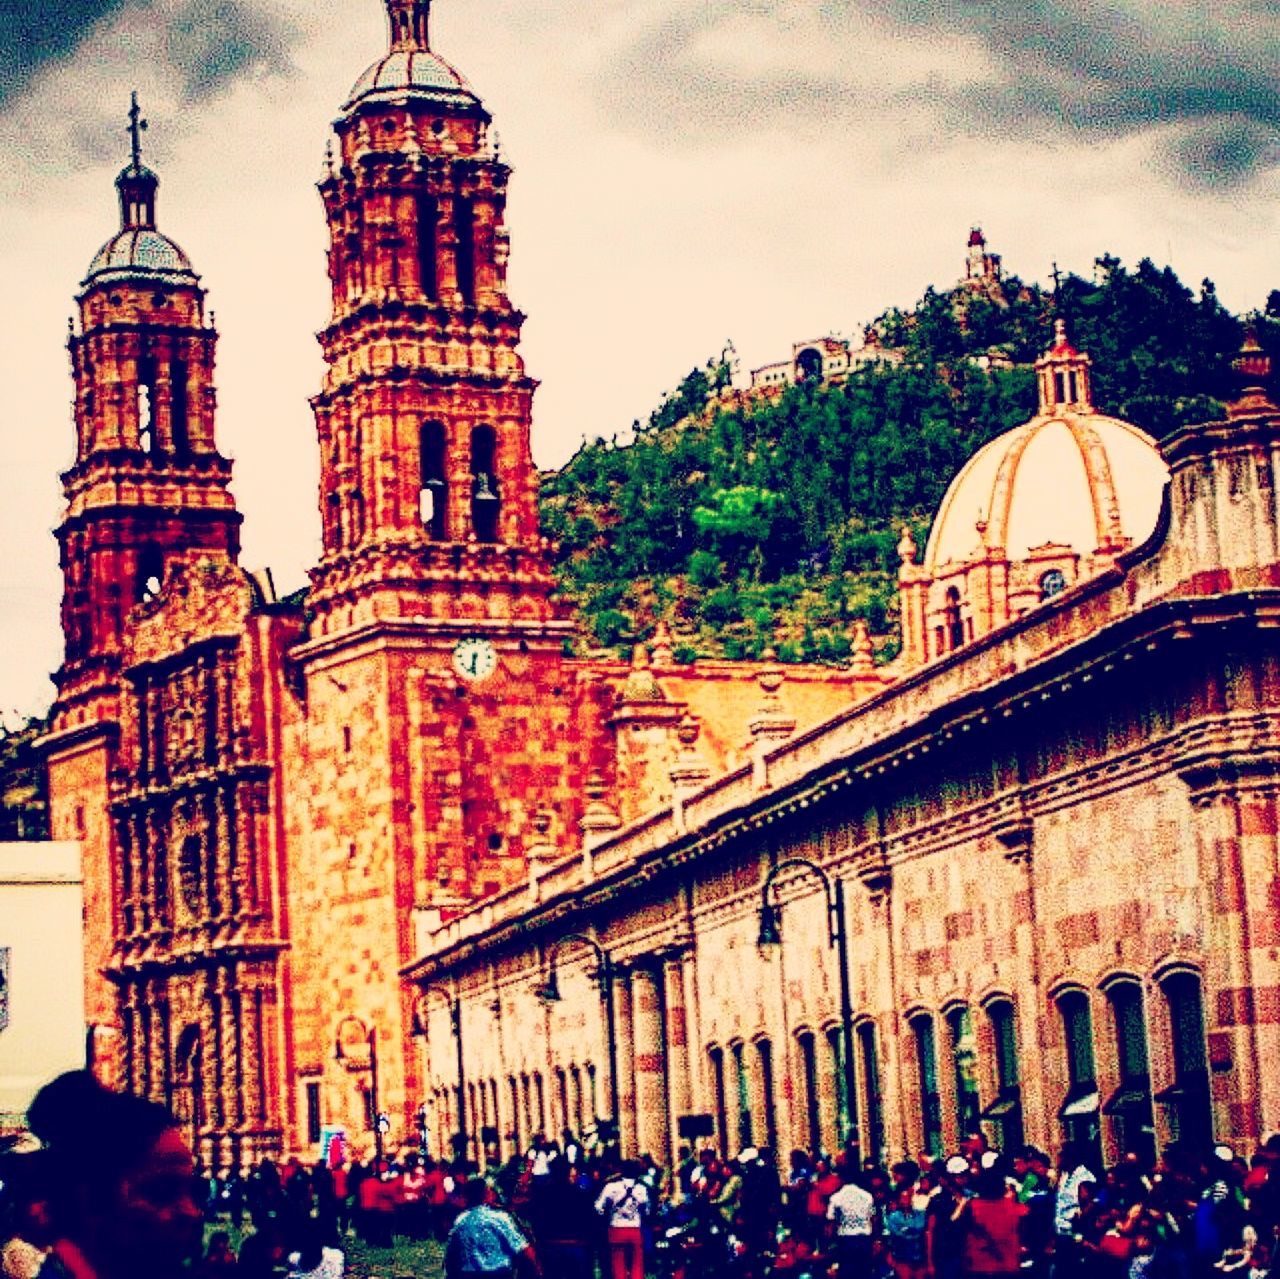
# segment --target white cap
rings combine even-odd
[[[957,1154],[950,1157],[944,1166],[947,1173],[954,1176],[963,1174],[969,1172],[969,1164],[967,1159],[963,1156]]]
[[[759,1158],[759,1151],[754,1147],[749,1147],[742,1150],[738,1157],[738,1162],[742,1164],[752,1163]]]
[[[998,1153],[990,1150],[983,1153],[980,1160],[981,1166],[985,1170],[990,1169],[995,1166],[998,1160]]]

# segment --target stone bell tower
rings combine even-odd
[[[523,318],[507,295],[508,237],[504,219],[509,174],[490,133],[490,116],[463,77],[430,48],[428,0],[387,0],[390,50],[359,79],[338,121],[326,175],[320,185],[329,224],[333,317],[321,338],[329,373],[314,403],[321,454],[322,554],[311,602],[321,629],[329,633],[380,618],[486,621],[537,633],[557,615],[549,600],[552,582],[537,519],[537,479],[528,442],[534,384],[517,350]]]
[[[555,814],[553,840],[576,832],[591,754],[605,738],[601,717],[563,657],[573,624],[553,594],[549,547],[539,528],[530,428],[534,389],[517,348],[524,318],[507,295],[507,169],[490,131],[491,116],[463,77],[431,47],[428,0],[386,0],[388,47],[357,81],[338,118],[320,188],[330,232],[331,321],[319,336],[328,370],[314,403],[321,460],[322,558],[311,576],[309,638],[292,653],[305,706],[307,809],[297,833],[304,898],[293,912],[294,963],[314,978],[317,997],[298,1012],[298,1070],[325,1076],[326,1106],[350,1126],[363,1125],[359,1081],[334,1068],[332,1045],[343,1018],[357,1017],[380,1032],[380,1104],[393,1120],[418,1104],[413,1016],[397,974],[414,956],[418,928],[525,879],[527,847],[548,843],[533,821],[544,808]]]
[[[218,453],[214,439],[216,334],[205,313],[205,292],[184,251],[157,229],[156,204],[159,179],[141,160],[142,122],[135,97],[131,114],[132,160],[117,178],[122,227],[93,259],[78,299],[79,316],[68,341],[75,383],[76,458],[63,478],[66,509],[58,534],[64,578],[63,623],[67,654],[57,682],[59,723],[111,718],[109,701],[95,706],[95,699],[112,685],[127,616],[135,606],[160,590],[167,562],[175,555],[198,550],[235,559],[240,519],[229,491],[231,464]]]
[[[75,386],[75,459],[62,478],[66,508],[57,532],[64,582],[62,613],[66,657],[57,675],[52,730],[45,742],[54,837],[82,843],[86,899],[87,1019],[106,1031],[114,1021],[114,1005],[101,979],[113,936],[112,885],[117,856],[107,815],[110,777],[117,764],[124,642],[132,612],[159,595],[172,562],[194,554],[234,561],[238,553],[240,518],[229,490],[231,463],[218,452],[214,438],[216,334],[206,314],[204,289],[185,252],[157,228],[158,177],[142,161],[142,121],[135,94],[130,114],[131,160],[116,179],[122,225],[89,264],[68,343]]]

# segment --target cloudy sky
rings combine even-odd
[[[1211,276],[1232,309],[1255,309],[1280,282],[1280,4],[1275,0],[1019,0],[436,0],[432,41],[487,100],[512,165],[512,297],[529,315],[524,353],[541,382],[533,435],[540,465],[560,464],[584,436],[612,435],[652,408],[663,391],[733,338],[746,368],[784,356],[795,339],[856,330],[881,310],[957,278],[970,225],[981,224],[1011,270],[1043,282],[1055,261],[1085,274],[1102,251],[1171,263],[1189,283]],[[209,290],[220,328],[220,442],[237,461],[236,492],[245,517],[245,563],[272,566],[282,590],[301,584],[317,545],[314,444],[307,400],[320,383],[314,333],[325,322],[324,228],[315,188],[330,122],[358,74],[386,47],[381,0],[0,0],[0,280],[0,715],[43,709],[60,655],[56,547],[49,533],[59,518],[58,473],[72,457],[65,327],[86,264],[119,223],[112,182],[125,157],[128,92],[138,89],[150,120],[146,156],[161,175],[160,225],[189,251]]]

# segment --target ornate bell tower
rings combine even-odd
[[[490,134],[490,115],[462,76],[430,47],[428,0],[384,0],[390,30],[387,49],[357,81],[339,117],[321,190],[330,233],[331,321],[320,336],[328,371],[314,404],[321,457],[322,558],[311,576],[309,637],[292,652],[306,713],[305,817],[300,823],[299,883],[307,885],[292,914],[292,962],[313,976],[321,996],[296,1013],[299,1071],[324,1076],[328,1110],[357,1131],[362,1111],[350,1079],[332,1065],[335,1034],[352,1014],[379,1028],[380,1097],[392,1116],[419,1105],[413,1013],[397,972],[414,957],[418,928],[525,879],[529,843],[546,844],[533,822],[541,810],[554,811],[561,836],[576,829],[584,784],[604,729],[563,655],[574,625],[555,597],[548,542],[540,535],[530,429],[534,389],[517,348],[524,318],[508,298],[505,211],[509,173]],[[331,943],[335,934],[359,939],[359,962]]]
[[[205,292],[184,251],[156,228],[158,177],[141,162],[142,121],[135,96],[130,114],[131,160],[117,178],[122,226],[94,257],[83,283],[68,344],[74,379],[75,461],[62,477],[66,506],[58,533],[64,582],[62,617],[65,645],[51,732],[42,742],[47,764],[53,837],[81,843],[86,923],[86,1016],[102,1054],[93,1064],[106,1078],[113,1078],[112,1054],[119,1045],[117,1003],[102,974],[111,960],[120,855],[109,814],[112,782],[120,767],[120,732],[125,700],[122,669],[132,611],[161,594],[171,563],[192,554],[235,561],[241,520],[228,489],[232,465],[218,453],[214,437],[216,333],[205,315]]]
[[[205,293],[184,251],[156,228],[158,178],[141,160],[142,122],[135,97],[130,115],[133,159],[117,178],[122,227],[93,259],[78,299],[79,326],[71,331],[69,347],[75,383],[76,459],[63,478],[66,509],[58,534],[64,580],[62,617],[67,654],[58,678],[58,723],[113,717],[109,701],[93,704],[113,686],[126,619],[136,605],[160,591],[169,559],[194,550],[236,558],[240,519],[228,488],[232,465],[218,453],[214,438],[216,333],[205,317]]]
[[[529,429],[534,386],[517,351],[523,318],[507,296],[508,235],[503,221],[509,172],[489,134],[490,116],[463,78],[429,47],[429,0],[387,0],[390,50],[359,79],[336,125],[336,143],[321,189],[329,224],[333,317],[321,338],[329,373],[314,403],[321,451],[323,550],[311,600],[320,629],[329,633],[379,618],[492,621],[535,632],[555,618],[545,542],[539,535]]]

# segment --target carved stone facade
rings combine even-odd
[[[134,158],[119,179],[123,226],[92,262],[70,344],[76,383],[77,462],[64,478],[67,506],[62,528],[67,649],[47,752],[54,830],[85,847],[88,1002],[100,1070],[176,1107],[205,1165],[221,1168],[315,1145],[320,1124],[368,1130],[369,1062],[336,1050],[353,1018],[377,1036],[379,1104],[397,1135],[412,1133],[423,1094],[412,999],[399,973],[416,955],[419,933],[525,881],[543,849],[635,819],[701,778],[760,751],[752,720],[761,695],[754,664],[675,665],[669,637],[654,644],[654,667],[566,659],[574,624],[553,592],[549,545],[540,532],[530,430],[534,385],[517,350],[523,318],[507,297],[506,167],[496,151],[487,111],[460,75],[429,47],[426,0],[387,0],[390,48],[358,81],[338,119],[321,192],[329,225],[333,318],[320,337],[328,372],[314,403],[321,460],[322,555],[308,590],[285,602],[237,564],[239,519],[215,440],[214,344],[202,287],[184,252],[155,227],[156,176],[142,165],[136,106]],[[790,725],[809,726],[886,682],[867,663],[855,670],[795,669]]]

